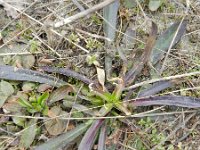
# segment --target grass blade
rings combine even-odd
[[[76,139],[79,136],[85,132],[90,124],[93,122],[91,121],[89,121],[85,123],[78,126],[70,131],[63,134],[55,138],[50,139],[50,140],[43,144],[35,148],[37,149],[34,150],[55,150],[61,148],[65,146]]]
[[[21,81],[29,81],[33,82],[44,83],[54,86],[58,87],[62,85],[67,84],[65,82],[54,77],[44,74],[40,72],[35,71],[26,69],[17,68],[10,66],[0,65],[0,79],[12,80]]]
[[[134,98],[134,100],[130,102],[133,106],[145,106],[160,105],[177,106],[181,107],[194,108],[199,108],[200,106],[200,99],[198,98],[189,97],[183,96],[156,96],[154,97],[142,98],[135,100]]]

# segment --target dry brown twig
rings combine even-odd
[[[63,26],[63,25],[71,23],[76,20],[88,15],[89,14],[103,8],[104,7],[114,2],[116,0],[107,0],[94,6],[88,9],[77,14],[67,18],[63,20],[56,23],[55,23],[54,27],[57,28]]]

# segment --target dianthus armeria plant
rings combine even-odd
[[[200,99],[196,98],[181,96],[163,95],[165,96],[152,96],[159,92],[175,85],[175,79],[188,76],[194,75],[198,75],[200,72],[195,72],[191,73],[155,79],[133,84],[137,78],[140,74],[144,66],[147,65],[151,68],[156,64],[158,59],[153,56],[161,57],[159,56],[163,54],[155,50],[160,48],[165,49],[169,48],[169,43],[173,42],[173,46],[179,41],[184,32],[186,25],[186,21],[182,21],[174,24],[156,40],[157,30],[157,25],[152,22],[152,28],[143,53],[140,58],[140,62],[136,63],[132,68],[128,70],[125,66],[127,66],[125,63],[123,66],[123,70],[120,76],[115,78],[110,78],[106,80],[112,84],[114,88],[108,88],[105,83],[105,74],[104,70],[100,68],[99,62],[93,62],[96,67],[98,76],[98,80],[92,80],[83,75],[68,69],[63,68],[45,67],[41,68],[47,72],[56,72],[56,73],[68,76],[73,77],[87,84],[89,89],[82,98],[90,102],[93,109],[94,108],[99,108],[97,113],[93,113],[92,117],[87,118],[89,120],[73,129],[55,138],[53,138],[41,145],[36,148],[38,150],[51,149],[55,149],[66,146],[75,140],[81,135],[84,135],[81,140],[78,146],[78,149],[83,150],[88,150],[92,149],[95,143],[99,143],[97,145],[99,150],[105,149],[106,134],[108,135],[106,128],[110,123],[107,118],[119,118],[119,121],[127,122],[123,119],[136,116],[133,108],[141,106],[163,105],[184,107],[191,108],[196,108],[200,107]],[[133,99],[129,99],[130,95],[132,95],[134,89],[145,85],[148,84],[153,84],[149,87],[138,94]],[[89,113],[86,111],[91,109],[83,109],[82,112]],[[165,42],[163,42],[164,46],[158,44],[164,40]],[[178,31],[178,36],[173,34]],[[172,41],[174,36],[176,36],[175,41]],[[167,41],[168,46],[166,46],[166,42]],[[163,36],[167,37],[164,39]]]

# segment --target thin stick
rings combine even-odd
[[[54,27],[57,28],[63,26],[63,25],[71,23],[76,20],[88,15],[89,14],[103,8],[104,7],[114,2],[116,0],[107,0],[90,8],[84,11],[72,16],[65,19],[56,23],[55,23]]]
[[[184,20],[185,16],[184,16],[181,21],[178,27],[172,40],[169,47],[163,62],[162,66],[160,70],[160,74],[162,74],[163,71],[166,63],[166,61],[171,51],[171,49],[175,40],[178,33]]]
[[[20,115],[4,114],[0,114],[0,116],[4,116],[17,117],[21,118],[38,119],[44,120],[47,119],[53,119],[58,118],[64,120],[89,120],[106,119],[112,119],[129,118],[139,118],[143,117],[158,116],[173,115],[177,114],[181,114],[184,113],[181,111],[168,112],[162,113],[148,113],[153,111],[148,111],[146,112],[140,113],[127,116],[125,114],[124,116],[122,115],[117,116],[95,117],[79,117],[81,118],[77,117],[73,118],[74,117],[62,117],[63,115],[52,117],[53,118],[47,117],[42,117],[26,116]],[[186,113],[190,113],[199,112],[196,110],[186,110],[188,111],[184,111],[185,114]]]
[[[130,90],[144,85],[160,81],[172,80],[175,79],[185,77],[196,75],[199,75],[200,73],[200,71],[196,71],[198,72],[194,72],[183,74],[171,76],[160,78],[149,80],[135,84],[131,86],[125,88],[124,90]]]
[[[43,52],[36,52],[32,53],[28,52],[21,52],[19,53],[4,53],[0,54],[0,58],[1,56],[5,56],[18,55],[32,55],[41,54]]]

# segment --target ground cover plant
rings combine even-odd
[[[1,149],[34,149],[38,150],[75,149],[85,150],[96,149],[100,150],[109,149],[198,149],[199,125],[198,119],[200,102],[199,84],[200,80],[199,61],[199,30],[193,27],[198,23],[198,2],[155,1],[131,0],[79,1],[75,0],[69,1],[26,1],[12,2],[6,1],[0,1],[2,16],[6,22],[1,24],[0,67],[0,107],[0,136],[1,140],[0,145]],[[167,17],[170,13],[174,17]]]

